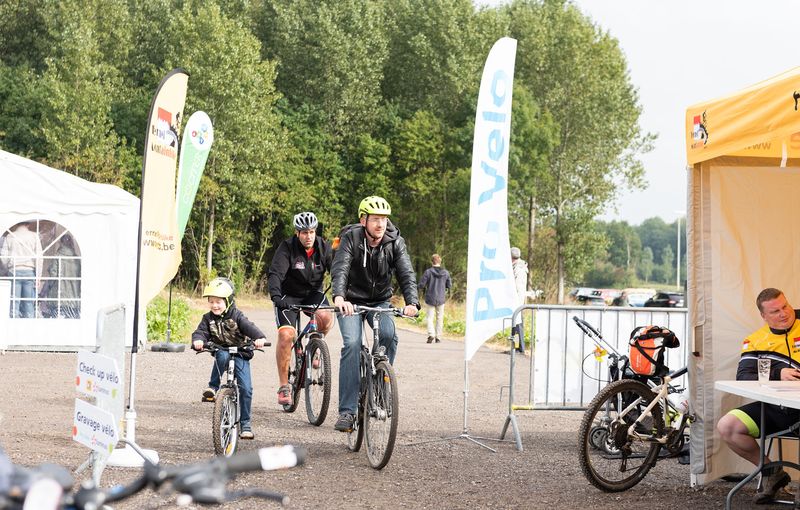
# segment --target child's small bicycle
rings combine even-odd
[[[230,354],[226,374],[226,381],[220,387],[215,396],[215,405],[212,420],[212,432],[215,454],[230,457],[235,453],[238,447],[241,425],[240,421],[241,415],[241,404],[239,398],[239,385],[235,372],[235,357],[242,352],[251,352],[255,350],[261,350],[254,347],[250,339],[242,347],[221,345],[208,341],[201,352],[208,352],[215,356],[217,351],[222,350],[226,351]],[[265,343],[265,347],[272,344]]]

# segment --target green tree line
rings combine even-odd
[[[685,287],[686,275],[686,220],[682,217],[669,225],[660,218],[654,217],[646,220],[637,226],[631,226],[626,221],[597,222],[597,227],[607,243],[607,249],[597,257],[592,268],[586,273],[582,283],[588,286],[604,288],[622,288],[643,285],[665,287]]]
[[[263,291],[273,248],[291,232],[292,214],[306,209],[318,213],[328,239],[356,218],[357,205],[365,195],[384,195],[393,206],[393,220],[406,238],[418,272],[426,268],[431,253],[439,252],[453,276],[457,295],[463,295],[466,279],[470,168],[475,107],[483,64],[493,42],[506,35],[518,39],[509,161],[509,220],[513,244],[521,246],[531,268],[531,285],[544,289],[553,300],[563,301],[565,287],[582,280],[610,243],[593,219],[625,188],[642,187],[643,168],[638,156],[650,149],[653,137],[639,128],[641,106],[617,41],[566,0],[518,0],[503,6],[478,8],[469,0],[19,0],[0,3],[0,147],[95,181],[116,184],[138,196],[149,102],[160,79],[175,66],[190,72],[185,118],[198,109],[207,112],[214,123],[215,139],[184,239],[178,284],[192,289],[217,273],[231,276],[245,291]]]

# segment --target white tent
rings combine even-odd
[[[79,348],[93,348],[96,344],[97,310],[123,302],[130,318],[133,310],[139,204],[138,198],[113,185],[92,183],[75,176],[13,154],[0,150],[0,176],[4,184],[0,190],[0,243],[8,240],[17,225],[26,221],[38,235],[42,244],[42,267],[35,299],[28,301],[34,310],[30,317],[15,317],[13,288],[15,283],[8,262],[0,262],[0,303],[8,303],[11,292],[11,308],[0,308],[0,349],[19,350],[75,350]],[[75,256],[62,256],[56,249],[66,242],[74,247]],[[63,276],[62,268],[68,260],[76,269],[70,277]],[[131,345],[132,325],[130,319],[126,325],[126,345]],[[71,290],[68,302],[65,296],[67,285]]]
[[[764,324],[754,302],[762,288],[773,287],[783,290],[791,305],[800,306],[800,232],[796,227],[800,219],[800,204],[797,192],[800,188],[800,67],[739,92],[687,108],[686,116],[686,149],[689,166],[688,199],[689,274],[688,279],[690,323],[694,356],[690,356],[690,375],[693,379],[692,404],[699,418],[691,427],[692,481],[703,484],[733,472],[750,472],[754,467],[740,459],[720,440],[715,427],[720,417],[743,400],[714,390],[715,380],[734,380],[744,337]]]

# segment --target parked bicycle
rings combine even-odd
[[[220,504],[251,497],[266,499],[286,504],[289,499],[280,493],[258,489],[246,489],[228,492],[227,484],[236,474],[262,470],[266,471],[294,467],[304,463],[306,452],[302,447],[290,446],[280,446],[265,448],[228,457],[217,457],[202,463],[179,466],[167,466],[152,463],[134,443],[123,440],[145,458],[141,476],[126,485],[119,485],[109,488],[101,488],[94,485],[90,479],[73,492],[74,480],[68,471],[61,466],[46,464],[33,469],[12,466],[10,489],[6,493],[0,493],[0,508],[12,510],[35,508],[39,510],[98,510],[108,504],[126,499],[149,487],[156,491],[168,483],[174,491],[179,493],[178,504],[184,506],[191,503],[204,504]]]
[[[694,419],[681,389],[671,385],[671,381],[688,373],[688,367],[670,373],[663,361],[663,348],[679,346],[677,338],[666,328],[650,327],[635,329],[631,336],[631,354],[633,361],[613,349],[609,351],[609,384],[600,391],[590,403],[583,417],[579,433],[579,459],[582,470],[589,482],[605,492],[617,492],[629,489],[641,481],[658,460],[680,456],[688,439],[687,427]],[[597,330],[583,320],[574,317],[576,324],[596,342],[602,338]],[[641,366],[642,356],[646,357],[643,361],[649,368]]]
[[[208,352],[215,357],[218,350],[224,350],[230,354],[226,374],[226,381],[220,387],[215,396],[215,405],[212,420],[212,432],[215,454],[228,457],[234,454],[238,448],[241,425],[241,403],[239,397],[239,386],[235,369],[235,358],[242,353],[251,352],[255,350],[264,351],[254,347],[251,341],[241,347],[220,345],[213,342],[207,342],[204,348],[197,353]],[[266,342],[265,347],[272,344]]]
[[[288,383],[292,389],[292,403],[283,405],[284,411],[290,413],[295,411],[299,403],[300,389],[304,390],[306,411],[309,422],[317,427],[325,421],[329,405],[332,385],[331,366],[331,360],[328,347],[323,333],[317,330],[316,318],[313,312],[320,310],[334,310],[332,306],[300,305],[290,305],[289,309],[298,312],[295,330],[300,331],[300,312],[306,312],[310,314],[309,321],[293,343],[288,371]],[[304,348],[303,342],[307,337],[307,342]]]
[[[372,314],[371,326],[373,331],[372,347],[368,345],[367,335],[363,334],[359,362],[360,381],[358,407],[353,428],[348,434],[348,446],[351,451],[358,452],[365,440],[367,457],[372,467],[379,470],[386,466],[391,457],[395,443],[399,413],[399,397],[396,377],[385,350],[385,346],[380,345],[380,316],[388,313],[398,317],[406,317],[399,308],[384,308],[355,305],[355,314]]]

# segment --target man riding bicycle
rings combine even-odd
[[[354,316],[354,305],[361,305],[388,308],[393,291],[391,283],[392,273],[396,275],[401,287],[406,305],[403,310],[404,315],[415,316],[420,308],[415,275],[405,243],[398,229],[388,220],[392,209],[386,200],[377,196],[371,196],[364,199],[359,206],[360,223],[344,227],[331,269],[334,304],[341,313],[339,325],[343,340],[340,363],[339,384],[339,416],[335,425],[337,431],[352,432],[355,418],[359,388],[359,358],[362,341],[362,320],[372,320],[372,315]],[[394,361],[398,340],[391,314],[385,314],[380,319],[380,338],[390,362]]]
[[[313,212],[302,212],[294,216],[295,235],[280,244],[272,260],[268,278],[269,291],[275,306],[275,313],[278,332],[278,341],[276,351],[276,360],[279,379],[278,404],[287,405],[292,403],[291,387],[288,383],[288,367],[291,356],[291,348],[297,334],[295,327],[299,313],[288,308],[292,305],[317,305],[321,303],[324,307],[329,304],[322,291],[325,272],[330,270],[332,258],[332,251],[329,243],[316,236],[318,221]],[[330,330],[333,320],[331,312],[327,310],[317,310],[316,317],[318,330],[324,334]]]

